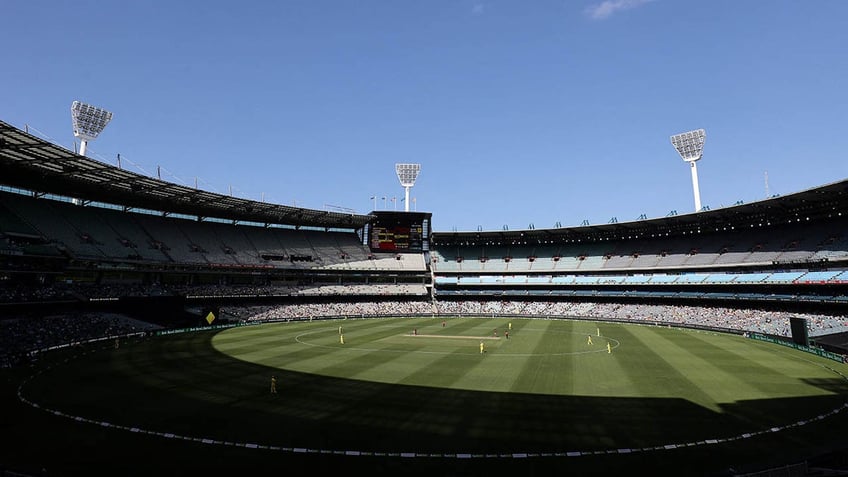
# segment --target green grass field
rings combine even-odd
[[[724,475],[731,466],[738,470],[784,463],[846,445],[843,429],[848,428],[846,365],[786,347],[727,334],[674,328],[572,320],[488,318],[395,318],[276,323],[164,336],[64,359],[63,353],[45,361],[20,388],[24,402],[13,403],[21,414],[8,420],[12,431],[22,433],[26,450],[4,451],[3,462],[28,468],[43,460],[56,470],[49,475],[82,475],[93,466],[111,470],[113,475],[167,474],[154,458],[139,460],[138,455],[170,458],[167,468],[180,475],[204,469],[237,471],[302,464],[329,471],[344,469],[390,474],[443,475],[491,475],[506,470],[532,476],[573,470],[584,475],[649,470],[655,475]],[[278,376],[278,395],[269,393],[271,375]]]

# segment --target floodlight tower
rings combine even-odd
[[[101,108],[86,104],[79,101],[73,101],[71,108],[72,122],[74,135],[80,139],[81,144],[79,154],[84,156],[86,150],[87,142],[96,139],[112,118],[112,113]]]
[[[405,205],[405,211],[409,212],[409,193],[411,188],[414,184],[420,171],[420,164],[396,164],[395,166],[398,179],[405,190],[405,197],[404,201]]]
[[[696,162],[701,159],[705,140],[705,129],[699,129],[671,136],[671,142],[683,160],[690,164],[693,187],[695,206],[695,212],[699,212],[702,208],[701,203],[698,180]]]

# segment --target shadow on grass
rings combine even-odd
[[[783,427],[841,407],[848,392],[845,380],[839,376],[815,384],[836,394],[823,397],[738,402],[717,413],[681,399],[608,398],[484,392],[385,384],[282,371],[236,360],[213,349],[209,333],[194,333],[79,355],[79,348],[68,362],[62,352],[48,357],[33,370],[17,370],[5,380],[3,408],[14,411],[2,421],[7,436],[15,436],[1,452],[7,467],[33,471],[45,467],[54,475],[90,475],[101,470],[129,474],[186,475],[204,470],[233,472],[307,464],[322,471],[355,470],[372,473],[427,475],[478,475],[509,471],[529,475],[572,470],[587,475],[650,470],[654,475],[725,475],[729,470],[783,465],[847,445],[840,429],[848,428],[847,411],[799,426]],[[229,443],[222,445],[152,436],[99,426],[98,422]],[[21,387],[24,398],[43,407],[37,410],[14,397],[18,381],[35,371],[35,376]],[[44,408],[86,418],[87,423],[49,414]],[[269,394],[271,374],[278,376],[278,395]],[[245,448],[243,443],[280,447],[272,450]]]

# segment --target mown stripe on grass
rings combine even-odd
[[[572,360],[567,359],[563,353],[566,349],[570,349],[570,336],[573,331],[574,321],[535,320],[530,326],[525,322],[518,322],[509,340],[513,340],[523,348],[529,350],[534,359],[523,362],[520,375],[513,388],[517,392],[527,392],[543,394],[571,394],[573,390],[573,380],[575,373]]]
[[[631,380],[634,388],[641,395],[647,397],[677,397],[689,400],[714,411],[721,410],[713,396],[715,389],[705,388],[698,376],[700,371],[709,372],[709,364],[693,356],[689,351],[675,343],[674,339],[669,339],[670,333],[676,338],[680,331],[673,329],[651,326],[617,326],[614,331],[616,337],[621,336],[622,346],[615,351],[622,364],[622,370]],[[733,377],[728,375],[728,385],[732,386]],[[692,364],[694,360],[701,366],[696,370]],[[621,359],[623,353],[627,353],[625,359]]]
[[[774,345],[767,353],[763,348],[756,346],[757,342],[732,335],[718,335],[694,331],[681,332],[673,338],[675,345],[684,348],[701,362],[691,363],[702,371],[697,382],[719,388],[712,394],[717,402],[730,402],[755,399],[812,396],[824,394],[823,390],[791,376],[784,372],[784,368],[794,368],[799,356],[789,357],[775,353]],[[802,366],[806,369],[805,377],[809,377],[817,371],[807,363]],[[821,374],[822,377],[833,377],[832,374],[827,375]],[[710,363],[708,368],[703,363]]]

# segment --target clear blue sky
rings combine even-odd
[[[375,207],[403,210],[403,191],[393,169],[396,163],[421,163],[421,174],[411,193],[415,210],[432,212],[434,231],[543,228],[630,220],[695,210],[690,172],[670,143],[670,135],[704,127],[707,142],[698,168],[702,203],[712,209],[799,191],[848,178],[848,1],[748,0],[370,1],[39,1],[7,0],[2,9],[0,80],[0,119],[72,148],[70,105],[75,99],[113,111],[113,121],[88,148],[89,156],[114,164],[119,153],[124,168],[172,181],[245,198],[319,209],[343,207],[365,214]]]

